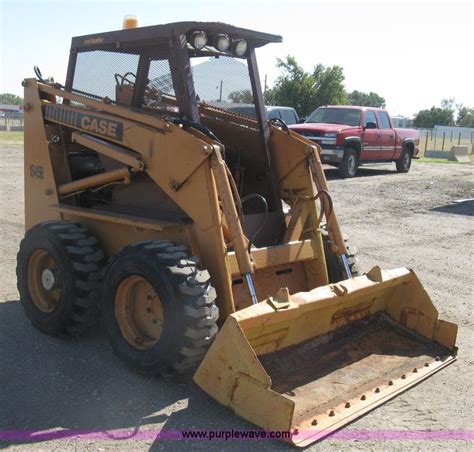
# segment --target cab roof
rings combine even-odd
[[[282,36],[259,32],[219,22],[177,22],[167,24],[133,28],[81,36],[72,38],[71,49],[78,51],[95,50],[99,50],[113,48],[118,51],[122,46],[127,48],[136,47],[141,47],[163,43],[171,37],[184,34],[186,35],[195,31],[203,31],[210,36],[220,33],[228,34],[231,38],[247,40],[249,47],[253,48],[260,47],[269,43],[277,43],[282,42]]]

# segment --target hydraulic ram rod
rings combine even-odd
[[[119,182],[128,183],[130,180],[130,172],[128,168],[122,168],[87,177],[58,186],[58,191],[59,195],[64,196],[80,191],[114,182]]]

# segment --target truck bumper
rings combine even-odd
[[[344,146],[328,145],[321,145],[321,150],[320,155],[322,163],[341,163],[344,153]]]

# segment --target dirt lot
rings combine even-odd
[[[34,330],[23,315],[15,285],[15,257],[23,231],[22,149],[9,145],[2,147],[0,157],[1,215],[0,230],[2,241],[0,299],[0,430],[24,429],[33,432],[61,429],[63,439],[43,442],[21,440],[15,443],[0,441],[0,447],[55,449],[180,449],[184,446],[202,449],[290,449],[285,444],[276,442],[257,442],[161,441],[156,439],[156,431],[163,429],[247,429],[253,427],[212,401],[194,385],[141,377],[125,369],[112,354],[99,330],[79,342],[49,338]],[[389,165],[362,170],[356,179],[340,180],[331,168],[327,172],[336,207],[344,230],[359,248],[361,266],[364,271],[377,264],[385,268],[407,266],[415,269],[439,310],[442,317],[459,325],[458,345],[460,349],[458,361],[433,377],[350,425],[348,429],[382,432],[392,430],[405,432],[409,430],[450,431],[457,439],[462,432],[473,437],[474,417],[473,289],[474,285],[473,259],[474,201],[454,204],[455,200],[474,198],[474,169],[473,165],[415,163],[409,174],[397,175]],[[312,446],[310,450],[439,449],[472,450],[473,443],[463,440],[395,440],[356,440],[330,439]],[[105,431],[110,439],[71,439],[70,429]],[[128,433],[118,435],[116,429],[127,429]]]

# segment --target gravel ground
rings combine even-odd
[[[127,370],[113,355],[99,330],[79,341],[52,339],[37,332],[24,317],[16,292],[15,262],[18,245],[23,233],[22,151],[20,147],[1,148],[0,200],[1,214],[0,231],[2,239],[0,302],[0,430],[26,429],[32,431],[63,430],[63,440],[0,442],[0,448],[53,450],[74,449],[97,449],[170,450],[188,447],[206,450],[219,449],[290,450],[289,446],[279,442],[159,441],[154,432],[161,429],[248,429],[252,426],[211,400],[193,384],[141,377]],[[408,174],[397,174],[389,164],[361,170],[358,178],[340,181],[332,168],[326,172],[343,229],[359,249],[361,266],[365,271],[378,264],[384,268],[403,266],[414,268],[443,318],[459,325],[458,345],[460,349],[458,361],[421,384],[346,427],[353,430],[470,430],[474,429],[473,400],[474,362],[473,345],[473,252],[474,202],[452,203],[456,200],[474,197],[474,173],[472,165],[415,163]],[[394,449],[427,450],[431,449],[472,450],[473,443],[463,440],[343,440],[332,438],[311,446],[310,450],[380,450]],[[68,439],[70,429],[109,431],[111,439]],[[115,429],[127,429],[128,433],[119,441],[113,439]],[[134,440],[136,431],[151,433]]]

